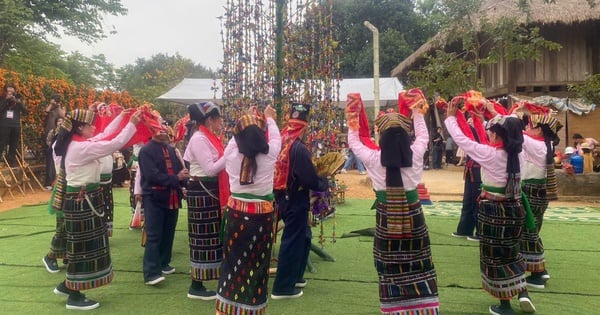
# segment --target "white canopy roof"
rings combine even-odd
[[[374,94],[375,87],[373,78],[360,78],[356,79],[343,79],[340,83],[340,89],[339,94],[340,102],[339,106],[345,108],[347,95],[350,93],[360,93],[365,107],[370,107],[374,106],[375,92]],[[379,94],[380,106],[384,106],[387,100],[397,102],[398,98],[398,95],[403,89],[402,85],[396,77],[387,78],[379,78]]]
[[[166,93],[158,97],[158,99],[163,100],[170,101],[187,105],[203,101],[211,101],[221,103],[222,95],[222,91],[221,80],[205,79],[198,79],[186,78]]]
[[[186,78],[173,88],[166,93],[158,97],[158,99],[184,104],[190,104],[203,101],[211,101],[222,102],[222,91],[221,80],[205,79],[196,79]],[[339,96],[340,101],[337,105],[345,108],[346,98],[349,93],[360,93],[365,106],[370,107],[374,106],[374,78],[359,78],[357,79],[344,79],[340,81]],[[402,85],[396,77],[389,78],[379,78],[380,94],[380,105],[384,106],[387,101],[397,101],[398,94],[402,89]]]

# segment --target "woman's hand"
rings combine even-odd
[[[456,103],[451,101],[452,102],[448,102],[447,109],[447,113],[446,113],[448,117],[452,116],[456,116],[456,114],[458,107]]]
[[[126,108],[128,109],[124,109],[120,114],[121,117],[123,117],[127,115],[132,113],[138,109],[134,108]]]
[[[272,119],[276,120],[277,117],[277,113],[275,109],[270,105],[268,105],[265,109],[264,111],[264,115],[268,118],[272,118]]]
[[[142,111],[138,110],[131,116],[130,121],[132,124],[137,125],[141,120],[141,112]]]

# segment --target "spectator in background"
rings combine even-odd
[[[445,149],[446,161],[445,163],[447,167],[450,164],[454,164],[454,153],[456,145],[455,144],[452,138],[452,137],[449,136],[446,140]]]
[[[432,159],[433,169],[442,169],[442,153],[444,149],[444,140],[441,133],[442,133],[442,128],[438,127],[432,137],[433,146]]]
[[[46,155],[46,168],[45,186],[47,190],[50,190],[56,176],[56,172],[54,164],[53,154],[51,144],[48,144],[48,136],[52,131],[56,130],[58,118],[65,118],[65,108],[61,104],[61,99],[59,95],[53,95],[45,109],[46,114],[44,125],[44,134],[46,137],[43,145]]]
[[[588,143],[590,151],[594,151],[595,147],[600,144],[599,143],[596,139],[592,138],[584,138],[580,133],[576,133],[574,134],[573,134],[572,138],[574,142],[576,150],[579,155],[582,155],[581,146],[584,143]]]
[[[356,164],[359,174],[363,175],[366,174],[366,173],[364,165],[360,159],[353,153],[351,149],[348,149],[348,152],[346,157],[346,161],[341,171],[343,173],[345,173],[352,168],[353,164]]]
[[[45,144],[49,149],[46,158],[51,160],[51,166],[50,168],[53,173],[49,173],[48,165],[45,166],[47,167],[46,174],[46,179],[48,182],[48,176],[52,176],[51,180],[49,181],[50,185],[47,185],[46,188],[47,190],[51,190],[53,184],[56,177],[56,172],[57,168],[56,161],[54,155],[52,151],[52,146],[58,135],[58,131],[64,120],[64,117],[57,117],[55,120],[55,128],[51,129],[46,135],[45,140]]]
[[[10,166],[17,165],[16,156],[18,144],[21,134],[21,116],[29,114],[22,102],[21,96],[16,92],[15,87],[11,84],[6,84],[4,90],[4,98],[0,102],[0,156],[8,144],[6,159]]]

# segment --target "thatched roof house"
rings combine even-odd
[[[530,9],[529,23],[540,26],[542,34],[546,39],[560,43],[564,48],[558,52],[547,53],[537,62],[538,66],[545,63],[554,58],[567,63],[562,66],[569,66],[569,57],[580,58],[582,54],[585,60],[585,65],[581,64],[577,65],[578,69],[573,69],[579,72],[576,76],[570,76],[563,78],[570,83],[581,81],[586,73],[600,73],[600,50],[597,43],[597,38],[600,33],[600,3],[592,9],[586,0],[557,0],[555,4],[548,4],[541,0],[531,0]],[[440,32],[395,67],[392,71],[392,75],[401,79],[406,78],[408,71],[418,69],[422,64],[424,55],[432,52],[436,49],[446,46],[448,35],[444,32]],[[525,24],[527,16],[518,8],[518,0],[487,0],[482,6],[480,16],[485,15],[489,21],[497,21],[502,17],[518,17]],[[488,82],[485,77],[481,77],[486,88],[498,88],[494,82]],[[508,73],[498,73],[497,76],[508,75]],[[503,65],[501,60],[500,67],[508,67],[508,65]],[[577,55],[573,55],[575,49]],[[503,94],[495,92],[491,94]],[[505,91],[509,93],[514,91]]]
[[[518,17],[522,22],[537,25],[540,29],[540,35],[546,39],[560,44],[562,49],[551,52],[543,52],[538,61],[530,60],[508,62],[501,57],[497,64],[481,65],[478,70],[478,76],[484,87],[484,96],[489,97],[497,97],[511,95],[522,97],[532,97],[544,95],[564,98],[575,96],[566,88],[570,84],[582,83],[588,74],[600,74],[600,2],[593,9],[586,0],[556,0],[556,4],[547,4],[542,0],[531,0],[529,22],[526,21],[527,15],[518,8],[518,0],[486,0],[482,6],[481,13],[475,16],[486,16],[490,22],[498,21],[502,17]],[[570,143],[572,134],[577,133],[600,139],[600,109],[583,116],[567,113],[561,115],[560,120],[568,126],[562,130],[561,138],[567,141],[561,141],[561,147]],[[441,48],[451,51],[447,33],[441,31],[393,69],[392,76],[398,77],[401,81],[406,80],[409,70],[417,70],[425,63],[424,55]],[[483,46],[479,53],[483,56],[492,48]]]

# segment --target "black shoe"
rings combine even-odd
[[[87,299],[84,294],[78,292],[73,294],[69,295],[66,306],[67,309],[78,310],[91,310],[99,307],[100,306],[99,302]]]
[[[49,258],[47,255],[43,257],[42,262],[43,260],[44,265],[49,273],[56,273],[60,272],[60,270],[58,266],[57,261],[58,260],[54,259]]]
[[[303,279],[300,280],[295,283],[295,287],[298,288],[303,288],[307,286],[307,280]]]
[[[541,278],[545,280],[551,279],[550,278],[550,276],[547,270],[545,270],[541,272]]]
[[[528,286],[534,288],[540,289],[544,289],[545,287],[545,281],[540,274],[540,276],[535,276],[531,275],[525,278]]]
[[[518,296],[520,306],[521,310],[525,313],[533,313],[537,310],[536,309],[532,302],[531,298],[529,297],[527,292],[520,292]]]
[[[493,315],[515,315],[515,313],[511,307],[506,307],[499,305],[493,305],[489,307],[489,313]]]
[[[168,265],[162,269],[162,274],[164,275],[173,274],[176,270],[175,268],[169,265]]]
[[[145,282],[146,285],[150,285],[152,286],[157,284],[165,280],[166,279],[162,276],[157,275],[155,276],[149,277]]]
[[[211,290],[207,290],[203,285],[201,289],[196,289],[191,286],[188,291],[187,297],[191,299],[208,300],[212,300],[216,299],[216,292]]]
[[[293,292],[290,294],[283,294],[275,293],[275,292],[271,294],[271,298],[275,300],[280,299],[289,299],[298,298],[302,296],[303,295],[303,291],[300,289],[299,288],[295,288]]]
[[[72,294],[77,293],[77,291],[72,290],[66,287],[64,281],[60,283],[55,287],[53,292],[57,295],[65,296],[69,296]]]

